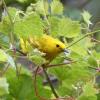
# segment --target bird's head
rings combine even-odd
[[[60,53],[60,52],[64,52],[68,53],[68,50],[66,49],[66,45],[62,42],[58,40],[57,41],[56,39],[55,44],[56,51]]]

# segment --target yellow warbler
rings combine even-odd
[[[42,37],[38,38],[37,37],[35,38],[30,37],[29,40],[30,44],[35,47],[39,49],[41,52],[46,53],[45,57],[47,60],[51,60],[55,57],[60,53],[65,51],[66,49],[64,48],[66,48],[65,44],[60,41],[59,40],[52,37],[48,35],[45,35],[45,33]]]
[[[63,43],[59,40],[52,37],[48,35],[46,35],[44,34],[43,36],[39,37],[34,37],[30,36],[28,40],[28,41],[30,44],[31,45],[36,48],[40,51],[46,54],[45,57],[46,60],[50,61],[58,55],[59,53],[64,52],[66,51],[66,47],[64,43]],[[26,43],[28,44],[27,41]],[[25,51],[24,48],[23,50]],[[24,47],[25,49],[25,46]]]

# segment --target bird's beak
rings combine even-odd
[[[65,55],[67,55],[71,52],[67,49],[65,49],[63,50]]]

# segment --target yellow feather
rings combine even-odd
[[[33,46],[35,48],[36,48],[40,51],[46,54],[45,56],[44,56],[46,60],[50,61],[55,58],[58,54],[64,51],[66,47],[64,43],[63,43],[59,40],[52,37],[48,35],[43,34],[45,35],[42,36],[40,37],[33,36],[35,37],[31,36],[30,36],[28,40],[24,40],[23,38],[20,38],[20,42],[22,50],[24,53],[28,53],[28,52],[32,51]]]
[[[45,59],[50,61],[54,58],[60,53],[63,52],[66,47],[64,43],[63,43],[59,40],[52,37],[48,35],[44,35],[41,37],[30,37],[29,39],[29,43],[34,47],[38,48],[41,52],[46,53],[45,58]]]

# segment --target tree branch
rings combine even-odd
[[[55,90],[49,77],[45,69],[43,67],[43,70],[47,80],[48,80],[50,86],[53,93],[56,98],[58,98],[59,97]]]
[[[94,31],[84,35],[84,36],[77,40],[73,43],[66,48],[69,48],[83,39],[88,36],[93,34],[97,32],[100,32],[100,30],[96,30],[98,31]]]
[[[53,64],[47,65],[47,68],[55,67],[59,67],[63,65],[70,64],[77,62],[78,61],[70,61],[70,62],[57,64]]]

